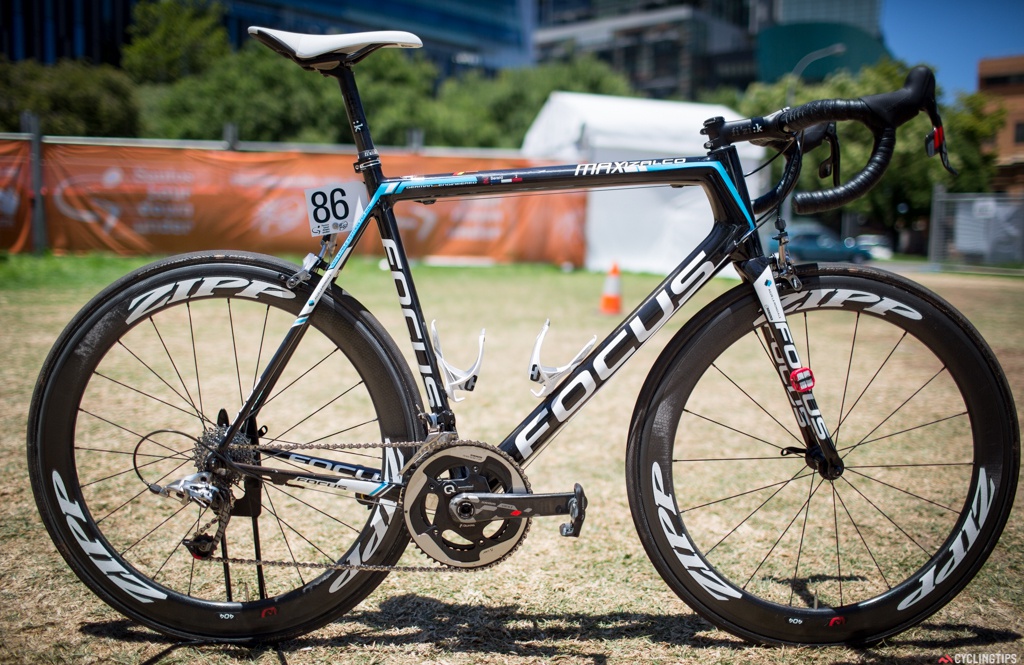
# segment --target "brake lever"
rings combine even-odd
[[[840,147],[838,135],[836,129],[836,123],[830,122],[826,126],[822,140],[828,143],[830,152],[828,157],[820,163],[818,172],[819,178],[823,179],[831,175],[834,187],[840,186]]]
[[[929,158],[934,156],[938,152],[944,168],[952,175],[957,176],[958,172],[950,165],[948,155],[942,121],[938,111],[937,102],[934,95],[925,101],[923,110],[927,112],[933,126],[932,131],[925,137],[925,150]]]
[[[928,157],[933,157],[938,152],[943,165],[948,172],[954,176],[958,176],[958,171],[950,165],[946,145],[944,134],[944,130],[939,119],[939,124],[935,126],[925,139],[925,149]]]

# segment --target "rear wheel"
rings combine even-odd
[[[781,294],[800,359],[816,376],[814,397],[846,466],[842,477],[828,482],[786,447],[803,447],[789,399],[781,381],[759,304],[750,286],[737,287],[704,310],[677,335],[657,362],[637,405],[627,453],[627,475],[631,508],[641,540],[661,576],[693,608],[720,627],[758,642],[869,644],[921,622],[955,596],[977,572],[997,542],[1012,506],[1019,466],[1019,432],[1015,409],[1004,375],[986,344],[968,322],[934,294],[905,280],[875,270],[809,266],[802,269],[803,290]]]
[[[357,604],[378,585],[386,573],[324,568],[338,562],[390,565],[399,559],[408,539],[397,503],[301,481],[278,484],[244,476],[192,478],[200,487],[218,486],[235,499],[226,531],[218,538],[216,512],[193,501],[184,502],[154,493],[150,486],[165,487],[201,472],[203,459],[229,418],[233,418],[311,292],[308,283],[292,290],[284,284],[297,267],[259,255],[203,253],[170,259],[137,271],[101,293],[71,322],[44,365],[31,407],[28,440],[29,467],[36,499],[51,537],[76,574],[102,599],[121,612],[157,630],[180,637],[246,642],[279,640],[317,628]],[[415,383],[391,338],[358,302],[335,287],[324,295],[302,340],[264,406],[235,443],[280,446],[416,441],[421,437]],[[240,448],[230,454],[237,461],[272,468],[396,481],[410,449],[299,449],[277,456]],[[198,532],[221,558],[278,562],[274,565],[212,562],[194,559],[186,541],[196,541]],[[311,468],[304,455],[320,459]]]

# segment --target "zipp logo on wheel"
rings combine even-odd
[[[294,299],[296,294],[288,290],[263,281],[227,276],[213,276],[204,278],[188,279],[164,285],[135,298],[129,306],[130,314],[126,319],[126,324],[131,324],[146,315],[167,305],[194,298],[209,297],[215,294],[226,295],[224,291],[235,290],[234,297],[257,299],[264,294],[285,299]]]
[[[62,478],[55,469],[52,473],[52,482],[59,506],[66,519],[68,527],[78,545],[100,572],[122,590],[138,601],[145,603],[166,599],[166,594],[148,585],[115,560],[101,542],[90,537],[86,530],[88,523],[79,502],[71,499]]]
[[[668,541],[680,563],[685,567],[688,574],[708,593],[716,599],[724,601],[730,598],[742,598],[741,593],[724,582],[697,556],[696,549],[685,534],[677,531],[673,523],[672,515],[675,511],[673,497],[665,491],[665,482],[659,463],[654,463],[652,467],[652,479],[655,501],[658,506],[658,520]]]

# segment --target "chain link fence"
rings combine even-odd
[[[955,194],[946,192],[942,186],[936,186],[933,195],[928,254],[930,263],[949,268],[964,267],[1007,270],[1024,273],[1024,196],[988,193]]]

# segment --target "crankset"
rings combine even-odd
[[[562,525],[561,533],[565,536],[578,536],[585,516],[586,499],[581,486],[577,484],[573,493],[532,495],[529,482],[515,461],[501,450],[479,442],[454,441],[434,448],[407,471],[402,498],[405,520],[413,541],[420,550],[440,563],[457,568],[481,568],[495,565],[512,554],[525,537],[533,517],[562,515],[570,518],[570,523]]]

